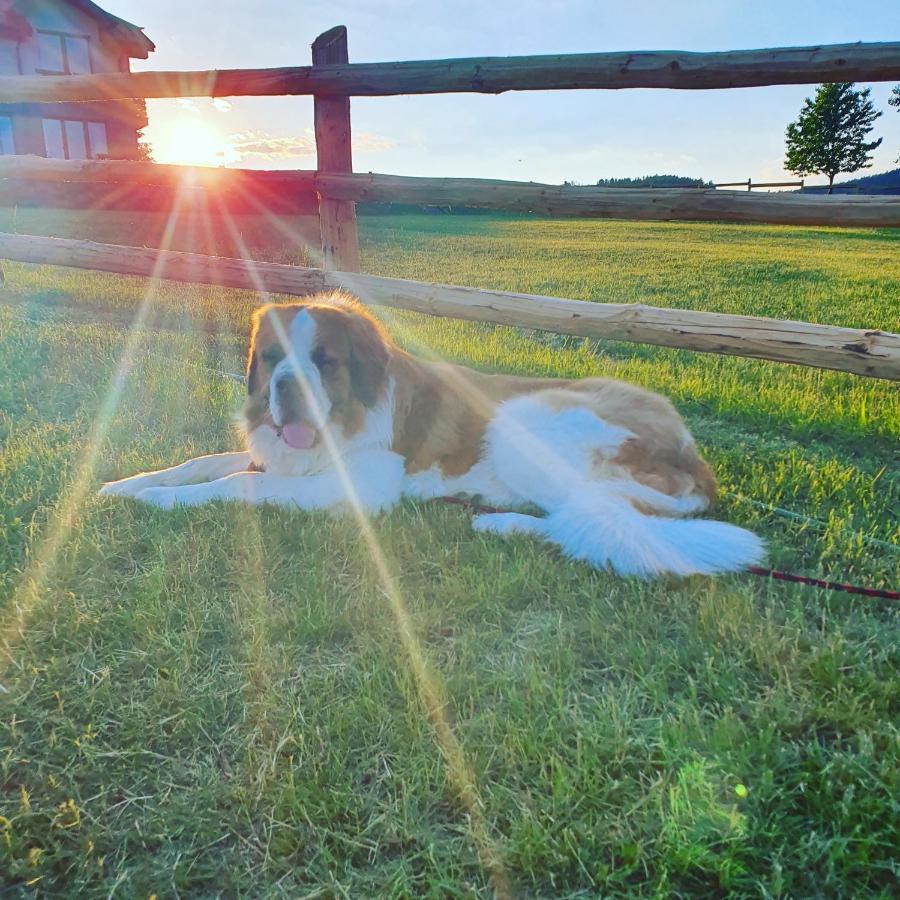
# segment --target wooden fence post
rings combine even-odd
[[[314,120],[317,155],[317,172],[322,173],[352,173],[350,101],[348,96],[314,96]],[[323,259],[322,266],[326,269],[351,272],[360,272],[359,251],[355,203],[347,200],[334,200],[319,193],[319,218]],[[337,26],[318,36],[312,44],[312,66],[320,66],[349,63],[346,26]]]

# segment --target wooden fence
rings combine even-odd
[[[61,161],[22,157],[0,157],[0,198],[5,184],[78,182],[126,185],[198,185],[246,192],[259,184],[318,195],[324,270],[320,270],[47,238],[0,234],[0,257],[11,259],[251,288],[262,278],[268,290],[299,295],[339,284],[356,291],[365,302],[460,318],[788,362],[900,380],[900,335],[713,313],[658,309],[639,305],[593,303],[361,276],[354,203],[365,200],[444,206],[470,206],[550,214],[668,220],[675,219],[815,225],[900,227],[900,198],[811,196],[798,194],[756,194],[708,189],[632,189],[549,185],[478,179],[422,178],[352,173],[349,97],[448,92],[499,93],[510,90],[661,88],[698,89],[861,80],[900,80],[900,42],[702,53],[668,51],[349,64],[346,29],[338,26],[315,39],[311,66],[277,69],[0,78],[0,103],[76,101],[191,96],[314,95],[317,171],[269,172],[206,169],[117,161]]]
[[[137,186],[189,186],[238,195],[265,191],[266,195],[319,195],[321,216],[329,224],[334,217],[326,202],[388,202],[447,207],[469,207],[568,216],[661,220],[731,221],[794,225],[835,225],[859,227],[900,227],[900,198],[865,196],[812,196],[790,193],[755,195],[704,188],[615,188],[546,184],[470,178],[433,178],[307,170],[271,171],[193,167],[126,161],[64,161],[30,157],[0,156],[0,201],[3,197],[3,183],[33,182],[98,183]],[[339,268],[352,271],[358,267],[345,261]]]
[[[894,81],[900,79],[900,41],[715,52],[653,51],[453,59],[355,64],[328,61],[310,66],[263,69],[122,73],[100,75],[16,77],[0,77],[0,103],[107,100],[112,99],[295,95],[332,96],[382,96],[455,92],[498,93],[515,90],[610,89],[646,88],[707,89],[855,81]],[[346,44],[346,30],[339,26],[316,40],[334,47],[340,31]]]
[[[805,183],[805,179],[801,179],[796,181],[782,182],[762,182],[753,183],[750,177],[746,181],[727,183],[717,183],[713,186],[717,188],[726,187],[746,187],[748,192],[755,188],[788,187],[798,187],[803,190]]]
[[[24,262],[48,264],[301,296],[321,291],[343,288],[357,294],[368,303],[427,314],[530,328],[577,336],[639,342],[707,352],[773,360],[850,372],[865,376],[900,380],[900,335],[757,317],[651,307],[641,304],[595,303],[519,293],[436,284],[241,259],[228,259],[200,254],[103,244],[92,241],[0,234],[0,257]]]

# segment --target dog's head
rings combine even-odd
[[[347,295],[336,293],[316,296],[302,303],[264,306],[254,313],[251,324],[247,370],[247,398],[243,413],[247,431],[252,432],[261,425],[271,426],[288,447],[299,450],[309,449],[319,444],[323,428],[339,426],[347,437],[362,426],[366,409],[371,408],[385,395],[390,344],[380,324],[356,301]]]

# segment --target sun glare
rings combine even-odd
[[[153,141],[153,151],[156,161],[163,163],[202,166],[217,166],[230,162],[230,148],[225,137],[214,127],[203,121],[195,118],[187,119],[180,118],[171,122],[163,134]]]

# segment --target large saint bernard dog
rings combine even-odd
[[[421,360],[398,348],[364,307],[347,294],[333,293],[286,305],[265,305],[253,315],[248,358],[247,397],[241,416],[248,450],[200,457],[162,471],[140,474],[104,485],[102,494],[130,496],[159,507],[190,506],[221,500],[278,504],[303,510],[356,508],[370,514],[388,510],[404,497],[424,499],[464,494],[496,507],[543,511],[543,516],[514,512],[477,514],[472,523],[477,530],[497,534],[531,534],[558,545],[567,556],[626,575],[714,573],[741,569],[759,560],[764,550],[759,538],[746,530],[716,521],[686,518],[707,508],[715,496],[715,481],[680,416],[667,399],[630,384],[601,378],[572,381],[484,374],[450,363]]]

